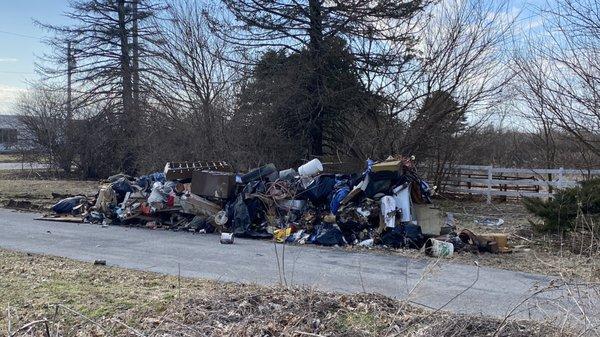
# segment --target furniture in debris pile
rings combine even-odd
[[[210,171],[233,172],[232,166],[227,163],[223,161],[218,161],[216,162],[168,162],[165,166],[164,171],[167,181],[181,180],[191,180],[194,171]]]

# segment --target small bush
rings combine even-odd
[[[528,211],[544,219],[544,225],[541,229],[548,230],[568,230],[573,229],[576,225],[576,220],[579,215],[590,216],[595,216],[600,215],[600,178],[596,178],[585,182],[581,182],[579,186],[558,191],[553,198],[546,201],[535,198],[526,198],[522,201]]]

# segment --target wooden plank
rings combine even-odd
[[[527,191],[530,190],[536,190],[537,186],[515,185],[492,185],[492,190],[501,190],[506,189],[511,190],[522,189]],[[487,189],[487,185],[485,184],[471,184],[470,190],[471,189]],[[449,184],[445,186],[459,188],[467,188],[468,185],[464,184],[453,184],[451,185]]]
[[[511,168],[493,167],[492,170],[493,173],[508,173],[531,174],[542,174],[553,173],[558,174],[559,169],[532,168]],[[471,171],[478,171],[487,172],[488,166],[472,165],[457,165],[446,168],[450,171],[462,170]]]
[[[456,165],[452,166],[447,166],[445,167],[451,170],[453,169],[472,170],[480,170],[484,171],[487,170],[488,166],[478,165]]]
[[[541,168],[511,168],[493,167],[493,173],[507,173],[530,174],[558,174],[561,172],[560,168],[555,169]],[[446,168],[450,171],[464,170],[471,171],[487,171],[487,166],[475,165],[454,165]],[[583,169],[564,169],[561,171],[565,174],[584,175],[584,176],[591,175],[600,175],[600,169],[587,170]]]
[[[505,191],[493,190],[489,192],[493,196],[497,196],[520,197],[549,197],[553,195],[548,192],[537,192],[515,191]],[[489,194],[487,189],[467,189],[455,188],[451,188],[446,191],[452,192],[470,194],[485,195]]]
[[[451,167],[446,166],[449,172],[447,179],[444,183],[445,191],[452,193],[459,193],[485,196],[489,203],[492,196],[521,197],[550,197],[554,194],[548,191],[555,187],[554,192],[563,188],[576,187],[579,182],[587,178],[600,175],[600,169],[588,169],[540,168],[507,168],[478,165],[456,165]],[[548,175],[552,175],[557,180],[545,180]]]
[[[535,169],[527,168],[494,168],[492,173],[504,173],[527,174],[534,174],[541,175],[554,174],[558,174],[560,171],[560,169],[539,169],[533,168]]]
[[[489,204],[491,204],[492,194],[491,195],[492,189],[492,183],[493,171],[493,167],[491,166],[490,165],[487,169],[487,192],[486,197],[488,205]]]
[[[491,180],[492,185],[503,185],[534,186],[549,187],[547,186],[560,187],[571,187],[576,186],[579,182],[567,180],[563,180],[562,183],[557,181],[549,181],[530,179],[507,180],[495,179]],[[462,178],[461,176],[460,180],[453,180],[450,182],[457,183],[475,183],[483,185],[487,185],[489,179],[467,178]]]
[[[59,217],[42,217],[36,218],[33,220],[46,221],[62,222],[79,223],[83,223],[83,218],[79,217],[69,216],[61,216]]]
[[[563,172],[564,174],[573,175],[582,175],[586,176],[591,175],[600,175],[600,169],[587,170],[583,169],[564,169]]]

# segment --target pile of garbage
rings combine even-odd
[[[356,245],[369,247],[379,245],[395,248],[406,247],[425,250],[428,254],[436,256],[451,256],[455,251],[494,252],[510,252],[505,235],[477,235],[467,230],[457,233],[451,214],[443,216],[441,211],[432,204],[433,189],[418,175],[411,158],[391,157],[381,162],[367,161],[365,171],[358,173],[344,173],[325,168],[319,159],[314,159],[295,169],[279,170],[271,163],[242,174],[235,173],[230,165],[224,162],[208,163],[197,162],[167,163],[164,171],[138,177],[119,174],[108,178],[94,197],[77,196],[64,199],[52,207],[56,214],[70,214],[85,222],[104,225],[138,226],[204,233],[222,233],[222,243],[232,243],[234,237],[273,239],[279,242],[333,246]]]

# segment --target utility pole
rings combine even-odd
[[[67,43],[67,103],[66,101],[67,108],[66,115],[67,123],[70,124],[73,116],[72,97],[72,78],[75,67],[75,59],[73,51],[72,42],[70,39]],[[70,125],[67,126],[70,127]]]
[[[132,58],[133,82],[133,109],[135,110],[135,114],[140,114],[140,104],[139,95],[140,91],[139,84],[139,45],[138,38],[139,34],[138,25],[138,6],[139,0],[132,0],[132,15],[133,19],[132,36],[132,52],[133,60]]]
[[[67,44],[67,91],[66,114],[66,125],[65,136],[66,148],[65,146],[66,155],[64,159],[63,168],[69,174],[71,167],[71,161],[73,157],[72,144],[73,146],[73,106],[72,99],[73,101],[72,88],[72,80],[76,65],[72,41],[68,39]]]

